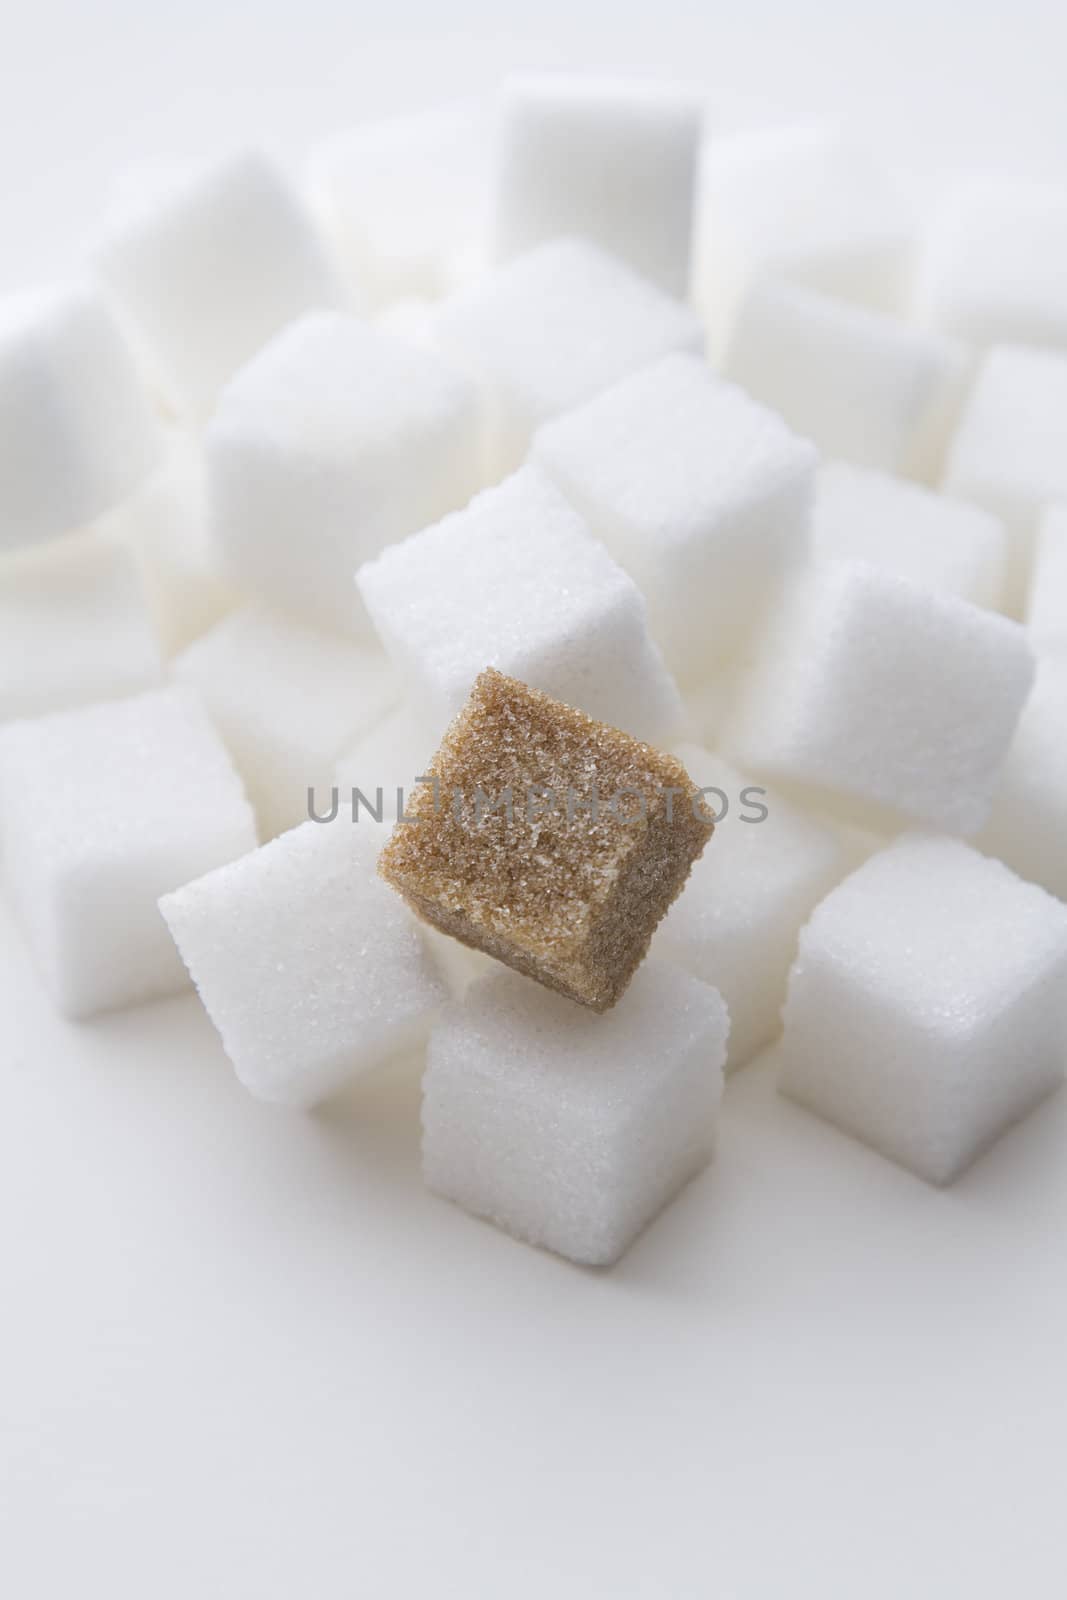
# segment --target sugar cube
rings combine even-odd
[[[362,619],[352,581],[357,567],[384,547],[464,504],[478,485],[478,417],[474,387],[435,355],[341,314],[323,312],[302,317],[279,335],[226,386],[205,438],[213,528],[228,574],[246,591],[326,626],[359,631]]]
[[[325,139],[311,154],[309,180],[313,205],[328,232],[350,281],[377,305],[413,296],[436,298],[452,289],[461,257],[470,249],[483,248],[491,146],[488,106],[473,100],[442,104],[422,112],[365,123]]]
[[[703,333],[694,312],[585,239],[562,239],[538,246],[445,301],[437,317],[436,336],[441,346],[465,366],[480,384],[488,427],[487,471],[497,479],[521,464],[537,424],[580,403],[632,371],[674,350],[702,351]]]
[[[1067,661],[1067,656],[1051,656],[1039,662],[1036,679],[997,782],[989,819],[976,841],[979,847],[1007,863],[1014,871],[1067,902]]]
[[[996,778],[1032,682],[1034,662],[1021,626],[952,596],[936,593],[862,563],[832,562],[805,575],[788,589],[769,623],[756,663],[745,677],[722,737],[723,748],[744,770],[775,779],[856,823],[876,829],[898,827],[907,819],[966,836],[985,822]]]
[[[154,629],[164,653],[169,657],[217,622],[235,603],[235,593],[223,577],[219,556],[210,531],[202,450],[195,436],[173,427],[167,431],[162,463],[131,497],[96,522],[94,528],[127,547],[137,563]]]
[[[105,221],[91,247],[93,265],[137,339],[148,367],[171,406],[195,421],[207,415],[223,382],[289,321],[312,308],[340,303],[344,296],[324,246],[297,193],[279,167],[262,151],[248,148],[142,194],[138,203]]]
[[[1039,523],[1026,616],[1028,633],[1036,650],[1054,649],[1061,652],[1067,651],[1067,503],[1045,508]]]
[[[1028,586],[1037,521],[1046,503],[1067,499],[1067,356],[1014,345],[992,347],[983,359],[948,453],[942,485],[946,492],[982,505],[1003,519],[1010,535],[1006,603],[1014,615],[1022,615]]]
[[[398,823],[379,860],[379,870],[426,921],[580,1003],[602,1012],[615,1003],[643,958],[655,927],[680,890],[712,831],[711,819],[679,761],[491,669],[481,673],[460,716],[452,723],[428,770],[434,780],[418,787],[408,807],[409,823]]]
[[[255,846],[253,815],[224,749],[202,708],[183,690],[165,689],[9,725],[0,732],[0,833],[7,884],[39,970],[58,1008],[72,1018],[135,1003],[180,989],[187,979],[156,906],[159,895]]]
[[[920,295],[925,313],[935,326],[975,344],[1019,343],[1067,346],[1067,190],[1048,183],[988,177],[969,180],[952,193],[933,221],[922,269]]]
[[[502,90],[495,192],[495,241],[498,260],[506,260],[560,236],[586,236],[671,294],[683,298],[688,294],[694,187],[699,153],[702,115],[699,100],[690,92],[665,83],[556,74],[519,74],[508,80]]]
[[[401,816],[416,786],[416,779],[426,773],[434,752],[433,741],[429,740],[418,718],[406,703],[392,708],[348,744],[338,758],[335,775],[340,797],[340,805],[362,822],[380,823],[387,833]]]
[[[101,296],[86,286],[70,285],[0,299],[0,552],[78,529],[131,491],[156,462],[160,446],[154,415],[121,330]]]
[[[360,569],[357,580],[365,604],[432,737],[437,737],[463,704],[477,673],[487,666],[496,667],[637,736],[652,740],[671,730],[683,715],[677,690],[648,634],[644,601],[633,583],[592,536],[579,515],[537,468],[528,466],[440,523],[392,547]]]
[[[307,818],[311,789],[317,814],[328,814],[337,756],[360,730],[373,724],[399,692],[392,672],[379,649],[310,628],[286,616],[251,605],[229,615],[175,658],[174,676],[195,690],[206,705],[242,776],[256,810],[262,837],[270,836]]]
[[[343,818],[327,824],[310,821],[161,898],[160,909],[241,1083],[259,1099],[295,1107],[309,1107],[419,1042],[446,990],[411,918],[375,876],[373,836]]]
[[[783,574],[805,558],[816,454],[777,417],[732,385],[720,382],[705,364],[691,355],[674,354],[629,376],[580,407],[540,427],[534,438],[530,459],[549,474],[646,595],[651,630],[680,680],[701,682],[738,649]]]
[[[764,278],[754,283],[741,304],[725,356],[724,372],[832,457],[925,480],[935,475],[963,396],[969,370],[965,347],[943,335],[911,326],[876,311],[838,301],[800,285]]]
[[[831,128],[788,126],[744,131],[709,141],[704,157],[701,188],[698,295],[716,329],[726,330],[746,290],[757,278],[767,273],[839,298],[891,313],[904,308],[913,246],[913,223],[894,182],[871,154]]]
[[[100,533],[83,531],[45,545],[0,558],[0,722],[15,717],[35,717],[47,712],[132,693],[153,686],[161,677],[161,661],[135,559],[122,544]]]
[[[819,559],[861,560],[920,585],[993,609],[998,608],[1003,588],[1008,540],[1000,519],[979,507],[945,497],[915,483],[845,463],[826,463],[818,474],[813,523],[813,551]]]
[[[474,983],[464,999],[447,1007],[432,1032],[423,1091],[423,1175],[428,1188],[523,1240],[585,1265],[611,1265],[650,1221],[707,1164],[713,1152],[729,1017],[717,991],[669,965],[648,963],[614,1012],[600,1020],[512,974],[496,973]]]
[[[981,1151],[1061,1082],[1067,1053],[1067,908],[962,843],[945,838],[909,836],[873,857],[822,900],[802,933],[785,1008],[781,1087],[786,1094],[934,1184],[949,1183]]]
[[[694,865],[690,879],[658,928],[651,947],[653,956],[674,961],[719,989],[728,1007],[731,1022],[727,1071],[742,1066],[778,1034],[789,969],[795,955],[799,930],[817,903],[849,869],[845,846],[835,829],[809,816],[705,750],[681,744],[674,750],[716,817],[716,839]]]

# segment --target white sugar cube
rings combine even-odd
[[[72,1018],[135,1003],[180,989],[187,979],[157,908],[159,895],[255,847],[253,814],[223,746],[202,708],[184,690],[168,689],[10,725],[0,732],[0,833],[7,886],[39,969],[58,1008]]]
[[[838,831],[806,815],[714,755],[695,746],[681,745],[674,750],[718,819],[713,839],[693,868],[685,888],[654,935],[652,954],[675,962],[720,990],[731,1019],[727,1071],[742,1066],[777,1035],[788,972],[796,951],[799,930],[817,903],[848,870],[849,860]]]
[[[1017,343],[1067,346],[1067,190],[1050,184],[991,177],[967,181],[951,195],[933,221],[922,270],[920,296],[926,314],[937,327],[976,344]]]
[[[137,692],[158,682],[161,675],[160,656],[135,559],[119,541],[87,530],[33,549],[0,558],[0,722],[15,717],[32,717],[56,710]]]
[[[984,357],[948,453],[943,480],[944,491],[982,505],[1004,520],[1010,537],[1007,600],[1013,614],[1022,614],[1029,581],[1034,537],[1040,513],[1046,504],[1067,498],[1067,356],[1016,346],[995,346]]]
[[[392,547],[359,571],[358,585],[385,647],[406,681],[412,700],[428,729],[436,736],[463,705],[479,672],[490,665],[639,738],[654,740],[678,724],[682,714],[678,691],[648,633],[644,603],[632,580],[618,567],[557,489],[534,466],[528,466],[440,523]]]
[[[813,552],[820,559],[861,560],[918,584],[996,610],[1003,590],[1007,545],[1005,530],[998,518],[980,508],[947,498],[920,485],[864,468],[836,462],[823,465],[818,475],[813,524]]]
[[[297,321],[276,338],[227,385],[205,437],[213,527],[227,571],[243,590],[330,627],[359,630],[362,618],[352,580],[357,567],[388,544],[431,523],[468,500],[478,485],[479,418],[473,385],[433,354],[339,313],[314,313]]]
[[[1067,652],[1067,503],[1046,508],[1039,523],[1026,616],[1028,633],[1036,650],[1054,649],[1060,652]]]
[[[933,1183],[948,1183],[981,1151],[1061,1082],[1067,1057],[1067,907],[956,840],[911,836],[874,856],[823,900],[802,933],[785,1008],[781,1087],[789,1096]]]
[[[423,1098],[423,1172],[428,1187],[520,1238],[587,1265],[614,1263],[642,1229],[712,1156],[729,1018],[719,993],[679,970],[651,961],[639,970],[623,999],[606,1015],[597,1017],[515,974],[502,972],[482,979],[443,1013],[431,1036]]]
[[[512,77],[502,89],[495,194],[495,245],[498,259],[508,260],[540,244],[565,235],[586,237],[629,264],[668,293],[684,298],[688,292],[694,192],[702,122],[700,102],[692,93],[664,83],[563,75],[530,74]]]
[[[15,548],[73,530],[94,518],[131,492],[157,461],[161,445],[152,409],[120,327],[101,296],[90,288],[74,285],[0,299],[0,550]]]
[[[998,768],[1005,756],[1033,677],[1033,661],[1022,626],[951,596],[935,593],[862,563],[833,562],[812,571],[790,587],[768,625],[757,662],[746,677],[723,734],[723,748],[746,770],[776,779],[850,820],[879,830],[912,820],[963,835],[975,832],[986,819]]]
[[[480,382],[488,429],[488,470],[497,478],[521,464],[534,429],[542,422],[582,402],[629,373],[676,349],[701,353],[704,335],[694,313],[602,250],[582,239],[563,239],[540,246],[496,270],[443,304],[436,323],[436,339]]]
[[[326,139],[313,150],[308,169],[313,205],[328,232],[350,281],[374,303],[383,304],[410,296],[436,298],[451,290],[461,258],[471,249],[484,250],[485,214],[489,184],[491,133],[488,106],[474,100],[444,104],[419,113],[365,123]]]
[[[373,836],[342,818],[326,825],[311,821],[160,899],[161,911],[240,1081],[257,1098],[290,1106],[309,1107],[419,1042],[446,990],[405,906],[376,876]]]
[[[180,654],[172,667],[177,678],[197,691],[212,716],[242,776],[256,810],[263,838],[308,818],[308,789],[314,789],[316,814],[328,813],[337,757],[361,729],[372,726],[399,692],[393,674],[379,648],[309,628],[287,617],[251,605],[229,615]]]
[[[805,558],[816,457],[811,445],[792,434],[782,420],[715,375],[696,357],[677,353],[637,372],[578,408],[540,427],[534,439],[530,458],[552,477],[647,596],[652,631],[681,680],[700,681],[735,652],[782,576]]]
[[[232,588],[225,580],[209,523],[203,454],[196,437],[174,428],[167,434],[165,454],[159,468],[141,485],[137,492],[94,526],[125,545],[137,562],[157,637],[166,655],[173,654],[221,618],[235,604]]]
[[[1067,902],[1067,656],[1052,656],[1039,662],[1036,680],[997,783],[989,820],[976,841],[981,849],[1000,858],[1016,872]]]
[[[964,393],[969,367],[964,346],[942,335],[914,327],[883,314],[839,301],[801,286],[766,278],[754,283],[741,305],[725,357],[725,374],[773,409],[828,456],[924,480],[935,475]]]
[[[169,403],[194,420],[207,415],[223,382],[285,324],[309,309],[337,303],[344,297],[323,244],[298,194],[278,166],[260,150],[245,150],[142,194],[138,205],[125,207],[105,223],[91,249],[93,265],[139,342],[146,361]]]
[[[912,252],[913,223],[893,180],[869,153],[830,128],[791,127],[752,130],[708,141],[702,170],[698,294],[715,327],[726,328],[743,294],[757,277],[767,273],[817,290],[825,294],[886,311],[898,311],[904,305]]]
[[[436,749],[418,718],[406,703],[392,708],[345,747],[338,759],[335,774],[341,808],[362,823],[380,823],[385,836],[404,813],[404,804],[416,788],[416,779],[425,774]]]

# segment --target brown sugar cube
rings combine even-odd
[[[586,1006],[603,1012],[617,1001],[647,951],[653,931],[679,892],[713,830],[713,819],[680,761],[490,668],[479,675],[464,708],[449,727],[429,770],[379,857],[379,871],[421,917],[439,929]]]

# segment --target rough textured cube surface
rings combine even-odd
[[[341,292],[313,223],[281,170],[264,153],[249,149],[143,192],[111,220],[93,246],[94,267],[136,336],[154,376],[171,403],[194,419],[208,414],[221,384],[280,328],[310,308],[337,303]]]
[[[698,682],[734,653],[782,576],[805,557],[816,453],[778,418],[734,386],[720,382],[702,361],[688,355],[673,355],[625,379],[581,407],[543,426],[535,436],[531,458],[555,481],[645,593],[653,632],[680,678]]]
[[[309,182],[315,207],[351,283],[374,304],[381,305],[411,297],[439,297],[454,288],[470,252],[484,250],[485,208],[492,145],[489,106],[476,99],[438,105],[422,112],[364,123],[326,139],[313,150],[309,166]]]
[[[99,515],[133,489],[157,460],[161,443],[147,396],[141,386],[134,361],[117,323],[100,296],[89,289],[76,286],[19,295],[0,301],[0,551],[70,531]]]
[[[11,725],[0,733],[0,825],[6,881],[39,969],[58,1007],[72,1018],[138,1002],[179,989],[187,980],[156,906],[160,895],[255,846],[253,814],[221,742],[196,699],[179,689],[170,689]]]
[[[645,603],[631,578],[618,567],[563,496],[539,470],[528,466],[498,487],[480,494],[466,509],[391,548],[359,571],[357,584],[381,638],[408,685],[410,697],[435,739],[463,704],[476,676],[486,666],[494,666],[641,738],[656,739],[676,726],[682,712],[677,690],[648,634]]]
[[[391,542],[430,524],[467,501],[477,486],[478,424],[474,387],[436,356],[340,314],[318,313],[299,320],[268,345],[226,388],[206,436],[209,483],[215,534],[229,573],[242,589],[328,626],[356,629],[361,616],[353,583],[356,568]]]
[[[496,478],[520,465],[533,432],[540,423],[580,403],[635,370],[674,350],[703,351],[703,333],[694,313],[605,252],[581,239],[563,239],[534,248],[445,302],[436,322],[436,338],[480,383],[488,428],[487,467]]]
[[[814,554],[823,559],[861,560],[923,586],[993,609],[999,605],[1004,583],[1007,541],[1002,523],[989,512],[886,474],[837,462],[824,465],[818,475],[813,524]]]
[[[1046,509],[1039,523],[1026,618],[1028,632],[1035,649],[1067,652],[1067,503]]]
[[[309,822],[162,898],[161,911],[241,1082],[258,1098],[295,1106],[309,1106],[419,1041],[446,991],[410,917],[375,875],[373,837],[344,819],[328,824]]]
[[[908,819],[955,833],[972,834],[985,822],[998,769],[1005,756],[1033,678],[1033,659],[1021,626],[950,596],[937,594],[861,563],[829,563],[793,584],[769,623],[755,666],[746,677],[723,734],[723,747],[744,769],[775,778],[862,825],[888,828]]]
[[[828,456],[924,480],[936,474],[961,401],[968,369],[963,347],[945,337],[789,283],[763,278],[746,294],[730,339],[725,362],[725,374],[775,411]]]
[[[694,186],[702,122],[699,100],[688,92],[657,83],[554,75],[523,75],[507,81],[501,98],[495,217],[497,257],[507,260],[546,241],[569,235],[588,237],[670,293],[682,298],[688,293]]]
[[[1013,870],[1067,902],[1067,655],[1050,657],[1039,663],[1035,685],[1023,712],[1014,739],[998,779],[989,820],[977,840],[979,847],[1005,861]]]
[[[867,152],[850,144],[834,131],[808,127],[787,127],[747,132],[709,142],[702,173],[700,275],[697,291],[715,325],[725,325],[750,282],[765,272],[828,294],[886,311],[898,310],[903,302],[911,253],[911,222],[892,181]]]
[[[265,838],[308,817],[308,788],[317,790],[316,812],[327,810],[337,756],[360,731],[371,726],[397,696],[396,680],[381,652],[258,607],[249,607],[230,615],[186,649],[173,663],[176,677],[197,691],[222,735],[245,782]]]
[[[955,840],[907,837],[865,863],[822,902],[803,931],[786,1001],[781,1086],[788,1095],[933,1183],[947,1183],[984,1148],[1062,1081],[1067,1045],[1067,907]]]
[[[950,196],[933,223],[922,273],[924,310],[937,327],[976,344],[988,345],[1007,342],[1067,346],[1067,192],[1050,184],[1003,179],[973,179]]]
[[[428,771],[437,782],[420,786],[407,807],[412,822],[398,824],[380,859],[380,871],[426,921],[585,1005],[602,1012],[617,1001],[643,957],[655,927],[678,892],[712,831],[711,819],[680,762],[490,669],[479,676],[464,711],[451,726]]]
[[[1004,520],[1010,536],[1007,600],[1014,613],[1021,615],[1029,580],[1034,537],[1040,513],[1048,503],[1067,499],[1067,356],[1014,346],[997,346],[988,352],[980,367],[947,457],[943,486],[946,492],[981,504]]]
[[[123,544],[101,534],[82,532],[37,548],[0,558],[0,720],[25,717],[136,692],[156,684],[161,674],[160,658],[136,561]]]
[[[706,1164],[712,1154],[729,1018],[719,993],[684,973],[649,962],[613,1014],[599,1020],[509,973],[484,978],[444,1012],[431,1037],[423,1100],[423,1172],[428,1187],[520,1238],[587,1265],[611,1265],[663,1206]]]
[[[715,841],[694,866],[685,888],[668,912],[653,940],[653,956],[672,960],[719,989],[730,1011],[729,1071],[743,1065],[778,1033],[789,968],[795,955],[799,930],[819,900],[847,870],[847,855],[838,831],[804,814],[709,752],[686,744],[675,751],[717,817]]]

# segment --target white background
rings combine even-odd
[[[516,1244],[420,1191],[415,1074],[369,1084],[330,1114],[296,1118],[255,1105],[238,1087],[193,997],[75,1027],[50,1016],[16,936],[0,913],[0,1593],[11,1600],[327,1600],[387,1596],[912,1600],[1064,1594],[1067,1095],[1011,1135],[949,1192],[937,1193],[777,1099],[769,1060],[730,1083],[719,1159],[610,1274],[587,1273]],[[884,6],[757,0],[507,6],[205,0],[5,1],[0,38],[0,286],[64,272],[114,170],[131,161],[197,155],[254,134],[298,158],[313,138],[351,121],[486,86],[508,64],[584,63],[682,69],[729,111],[849,117],[917,177],[982,164],[1061,172],[1067,151],[1066,41],[1058,3],[903,0]]]

